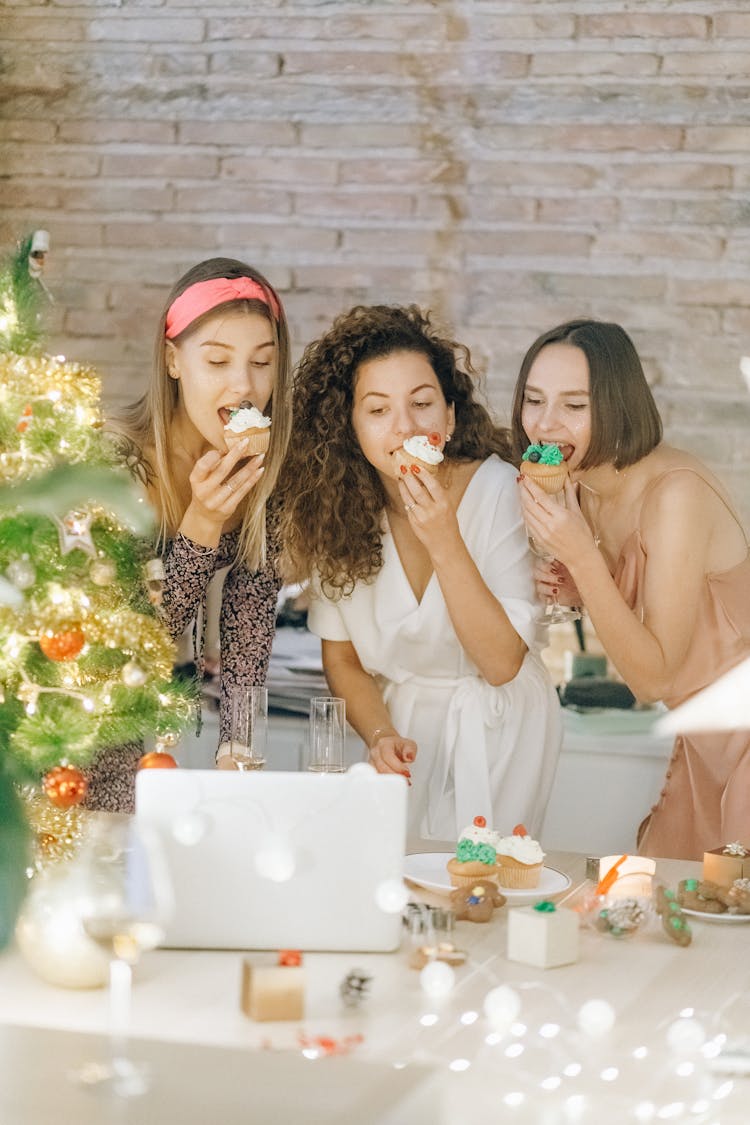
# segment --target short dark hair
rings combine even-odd
[[[662,422],[635,346],[625,330],[617,324],[587,319],[577,319],[558,326],[539,336],[529,349],[522,362],[515,388],[511,422],[516,456],[520,457],[529,440],[523,429],[521,418],[525,389],[530,369],[542,349],[550,344],[559,343],[579,348],[587,358],[590,379],[591,441],[579,468],[585,469],[611,462],[617,469],[633,464],[652,450],[662,440]]]

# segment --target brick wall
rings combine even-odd
[[[750,350],[750,203],[750,11],[742,0],[444,0],[266,0],[256,3],[179,0],[7,0],[1,4],[2,244],[35,225],[50,229],[53,247],[47,278],[57,300],[53,324],[53,348],[99,365],[111,404],[132,397],[146,377],[156,316],[168,286],[193,261],[219,252],[245,257],[265,271],[285,296],[297,349],[355,301],[422,301],[449,318],[486,367],[490,401],[503,416],[521,354],[539,332],[575,314],[617,319],[631,332],[646,362],[671,439],[693,449],[720,471],[734,470],[735,492],[750,517],[750,485],[738,488],[736,469],[749,469],[750,400],[738,374],[739,357]]]

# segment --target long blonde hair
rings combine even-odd
[[[281,302],[275,291],[258,271],[237,259],[212,258],[195,265],[180,278],[167,298],[156,332],[152,377],[146,393],[122,412],[113,424],[140,476],[157,496],[160,546],[174,535],[185,513],[173,469],[170,443],[171,425],[179,400],[179,381],[170,377],[167,368],[165,327],[168,309],[186,289],[199,282],[220,278],[234,279],[246,277],[258,283],[269,298],[268,304],[258,299],[240,299],[222,303],[194,320],[174,341],[178,344],[199,327],[202,321],[216,312],[216,308],[262,315],[269,321],[277,348],[277,375],[270,402],[266,410],[273,418],[269,451],[264,459],[265,471],[248,496],[241,526],[236,561],[245,563],[250,570],[257,570],[266,559],[266,504],[276,484],[291,432],[291,365],[288,327]],[[270,311],[275,302],[279,311],[278,320]]]

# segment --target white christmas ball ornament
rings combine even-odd
[[[33,586],[36,580],[36,571],[34,566],[26,557],[9,562],[6,573],[12,584],[20,590],[24,590]]]
[[[384,913],[399,914],[404,908],[408,901],[408,890],[401,879],[386,879],[378,885],[375,894],[375,899],[378,906]]]
[[[442,961],[431,961],[420,971],[420,984],[424,993],[433,999],[439,999],[446,996],[452,991],[455,981],[455,973],[452,967]]]
[[[493,989],[486,994],[483,1006],[485,1015],[492,1026],[496,1031],[505,1032],[519,1015],[521,1007],[521,999],[516,991],[504,984]]]
[[[614,1026],[616,1017],[614,1008],[608,1001],[600,999],[593,999],[584,1003],[579,1010],[577,1021],[580,1030],[591,1037],[597,1037],[607,1034]]]

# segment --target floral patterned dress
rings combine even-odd
[[[276,608],[281,579],[278,565],[279,547],[275,514],[269,509],[267,521],[267,559],[260,569],[251,572],[244,563],[233,565],[239,539],[239,529],[221,535],[217,548],[203,547],[179,533],[169,543],[163,556],[165,576],[161,617],[175,640],[193,623],[193,645],[200,680],[203,668],[202,654],[206,621],[205,604],[208,584],[217,571],[230,566],[223,586],[219,624],[221,653],[220,688],[220,742],[230,737],[230,703],[232,687],[265,683],[275,630]],[[134,811],[136,766],[143,750],[139,743],[105,749],[98,755],[87,772],[89,787],[85,808],[129,812]]]

